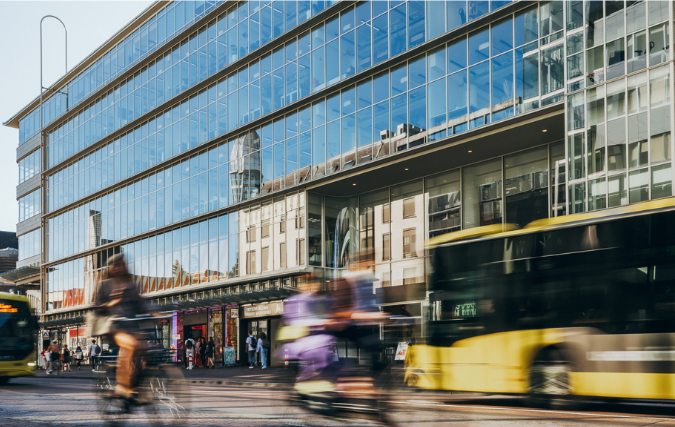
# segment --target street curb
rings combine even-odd
[[[212,380],[186,379],[174,380],[171,382],[176,382],[182,384],[191,384],[214,385],[234,386],[251,387],[278,388],[290,388],[291,384],[280,383],[245,381]],[[94,377],[89,377],[62,375],[40,375],[33,378],[53,378],[85,380],[93,381],[97,378]]]

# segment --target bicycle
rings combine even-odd
[[[96,390],[98,394],[99,410],[104,421],[109,425],[115,427],[123,425],[126,421],[136,421],[138,410],[142,410],[146,413],[148,422],[155,427],[187,424],[187,418],[191,404],[191,398],[188,390],[179,388],[184,378],[180,369],[172,361],[175,356],[175,350],[165,349],[146,349],[135,359],[134,366],[140,370],[137,389],[138,395],[135,399],[127,399],[114,393],[116,380],[117,356],[99,356],[99,368],[96,373]],[[132,320],[155,320],[156,318],[134,319]],[[155,332],[155,328],[148,328],[147,332]]]

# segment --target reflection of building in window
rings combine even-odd
[[[390,277],[390,272],[383,272],[382,275],[382,281],[381,286],[384,287],[389,287],[391,286]]]
[[[230,185],[232,193],[232,199],[233,203],[239,202],[253,198],[260,194],[261,172],[260,145],[260,138],[256,131],[252,131],[241,137],[235,139],[230,155]]]
[[[390,204],[388,203],[384,204],[383,203],[382,212],[382,223],[389,223],[390,221]]]
[[[459,230],[461,228],[460,205],[460,195],[459,191],[456,191],[429,197],[429,238],[450,232]]]
[[[269,258],[269,247],[263,247],[261,253],[261,268],[263,272],[269,270],[268,266]]]
[[[415,215],[415,200],[414,196],[409,198],[403,200],[403,217],[405,218],[414,217]]]
[[[253,251],[247,251],[246,254],[247,274],[251,274],[255,273],[256,267],[256,259],[255,250],[251,250]]]
[[[502,223],[501,194],[501,181],[492,183],[479,185],[479,197],[480,203],[479,208],[480,221],[479,226]]]
[[[418,256],[416,254],[416,231],[415,227],[410,229],[403,230],[403,256],[406,258]]]
[[[286,268],[286,244],[287,243],[283,242],[279,244],[280,251],[279,255],[280,263],[280,268]]]
[[[296,256],[297,262],[299,266],[303,266],[305,263],[305,239],[297,239],[296,250]]]
[[[391,259],[390,250],[390,233],[386,233],[382,235],[382,261],[387,261]]]
[[[403,284],[406,285],[411,285],[417,283],[417,269],[416,267],[412,267],[410,268],[404,268],[403,271]]]

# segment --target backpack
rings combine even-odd
[[[186,348],[190,349],[193,348],[193,341],[192,339],[188,339],[186,343]]]
[[[97,344],[95,348],[96,354],[96,355],[100,355],[101,353],[101,347]]]
[[[249,337],[251,338],[251,347],[255,349],[257,346],[257,341],[255,337],[253,336]]]
[[[270,344],[268,339],[263,339],[262,345],[265,349],[269,349],[269,344]]]

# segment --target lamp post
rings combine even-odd
[[[65,67],[64,74],[67,73],[67,29],[64,23],[57,17],[53,15],[45,15],[40,22],[40,87],[41,85],[40,94],[40,129],[44,128],[43,127],[43,115],[42,111],[43,95],[44,91],[51,89],[48,87],[44,87],[43,82],[43,39],[42,35],[43,31],[43,21],[48,18],[52,18],[57,20],[63,26],[65,35]],[[66,87],[66,95],[67,97],[67,85]],[[66,96],[66,106],[68,101]]]

